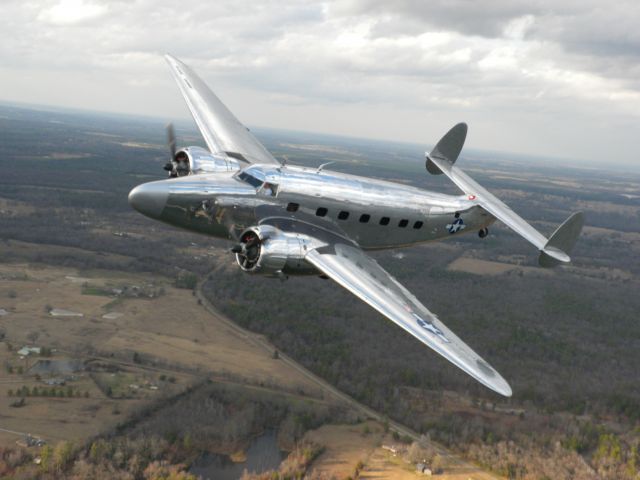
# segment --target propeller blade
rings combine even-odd
[[[168,145],[170,150],[171,156],[171,158],[172,162],[175,158],[176,154],[177,143],[176,140],[175,131],[172,123],[167,124],[167,135]]]

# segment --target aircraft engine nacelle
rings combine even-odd
[[[285,275],[317,275],[318,273],[313,266],[304,261],[305,251],[305,238],[297,234],[283,232],[270,225],[251,227],[244,231],[240,237],[240,243],[234,246],[232,250],[236,256],[236,260],[241,269],[246,272],[281,277]]]
[[[185,176],[190,174],[211,173],[234,171],[239,170],[240,166],[237,160],[224,155],[214,154],[198,146],[189,146],[181,149],[177,151],[173,161],[167,164],[165,169],[170,171],[170,176],[174,177]]]

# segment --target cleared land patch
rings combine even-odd
[[[189,290],[174,288],[169,279],[110,271],[79,271],[75,269],[26,264],[0,264],[0,307],[8,314],[0,317],[0,327],[5,334],[4,344],[0,344],[0,363],[5,365],[0,374],[0,403],[3,414],[0,420],[0,442],[14,443],[21,436],[1,429],[33,434],[52,442],[64,439],[78,442],[113,427],[131,413],[155,398],[176,393],[198,378],[211,376],[225,378],[321,398],[322,394],[317,386],[302,374],[263,349],[257,349],[249,337],[233,329],[203,308]],[[68,358],[83,361],[99,358],[98,372],[80,372],[60,386],[47,384],[48,376],[36,376],[28,371],[38,360],[37,355],[21,357],[15,353],[24,345],[43,346],[53,351],[53,359]],[[81,313],[83,317],[51,316],[53,308]],[[10,408],[9,404],[20,398],[19,391],[28,391],[24,406]],[[89,363],[89,370],[96,368],[96,361]],[[149,299],[150,290],[157,296]]]
[[[324,446],[325,450],[314,462],[309,471],[321,478],[354,478],[387,480],[410,480],[424,476],[416,472],[415,463],[407,461],[406,457],[409,446],[393,438],[392,433],[386,433],[383,425],[378,422],[369,421],[365,423],[354,425],[325,425],[306,434],[305,440]],[[460,461],[458,457],[450,455],[443,451],[442,460],[442,473],[435,477],[444,480],[488,480],[498,478],[483,471],[470,463]],[[358,475],[354,472],[359,465]]]
[[[448,265],[448,270],[470,273],[480,275],[498,275],[521,268],[520,266],[511,264],[464,257],[459,257]]]

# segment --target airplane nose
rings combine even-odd
[[[131,190],[128,196],[128,200],[130,205],[139,212],[151,218],[159,218],[166,204],[169,194],[168,186],[162,182],[150,182],[138,186]]]

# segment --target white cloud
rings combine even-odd
[[[528,14],[520,17],[516,17],[508,22],[504,30],[504,36],[509,39],[516,40],[523,40],[534,24],[535,22],[535,15]]]
[[[93,3],[82,0],[59,0],[58,2],[49,7],[42,10],[38,16],[38,20],[55,25],[70,25],[77,24],[98,18],[104,15],[108,10],[107,6]]]
[[[0,95],[6,100],[48,103],[169,116],[187,114],[160,55],[168,51],[190,63],[245,122],[270,126],[431,142],[455,121],[466,120],[482,134],[473,136],[475,147],[594,158],[611,153],[622,159],[635,160],[636,126],[640,116],[640,35],[640,3],[624,0],[603,7],[594,0],[495,0],[487,3],[465,0],[434,0],[264,1],[240,0],[219,2],[152,0],[4,0],[0,5],[0,29],[8,33],[0,44]],[[605,136],[618,139],[607,143]],[[592,133],[578,136],[575,131]]]

